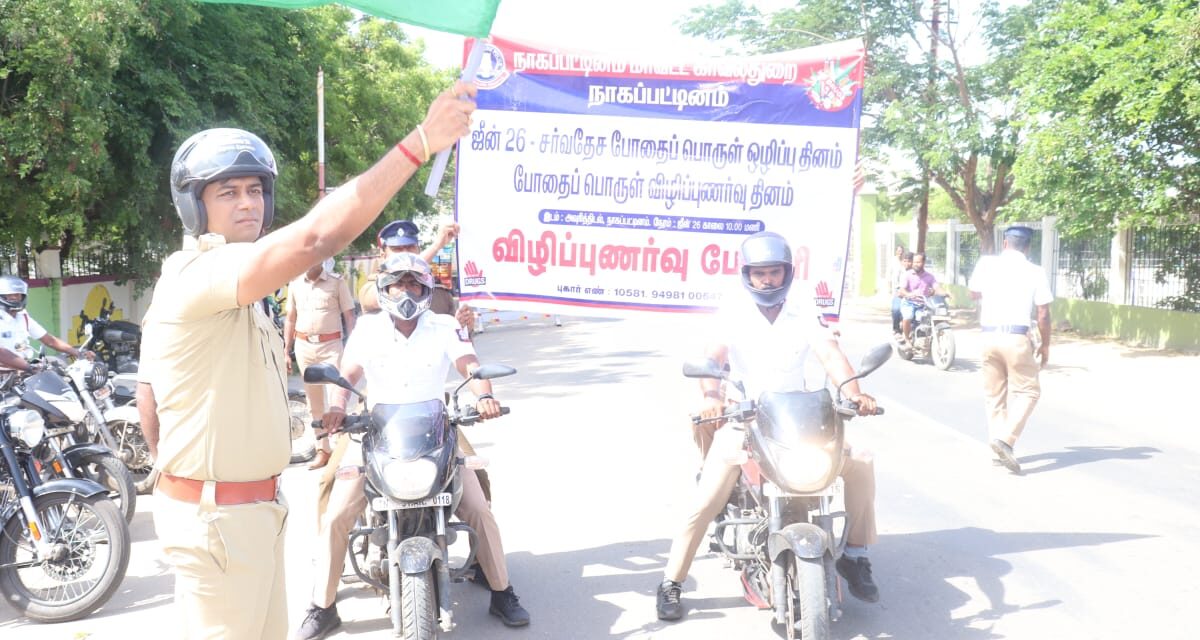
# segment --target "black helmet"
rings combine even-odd
[[[740,254],[742,283],[759,306],[771,307],[782,303],[792,283],[794,272],[791,250],[786,240],[778,233],[764,231],[749,236],[741,245]],[[761,290],[753,287],[749,275],[751,267],[773,266],[774,265],[784,265],[785,273],[782,284],[777,288]]]
[[[408,321],[416,318],[430,308],[434,284],[430,266],[417,254],[401,253],[389,257],[381,267],[376,283],[379,303],[381,308],[397,319]],[[390,285],[399,281],[404,275],[411,273],[422,286],[420,294],[414,298],[406,292],[394,297],[388,291]]]
[[[25,309],[28,296],[28,285],[19,277],[12,275],[0,276],[0,304],[10,312],[14,314]],[[19,301],[11,302],[4,297],[16,294],[20,295]]]
[[[207,214],[200,198],[201,192],[207,184],[218,179],[253,176],[259,176],[262,181],[264,201],[263,229],[269,228],[273,220],[273,182],[277,175],[276,164],[272,152],[258,136],[242,130],[229,128],[216,128],[197,133],[184,142],[175,154],[171,169],[170,184],[173,201],[187,235],[198,236],[207,232]]]

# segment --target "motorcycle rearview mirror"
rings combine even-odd
[[[91,338],[93,334],[93,329],[91,323],[86,323],[83,328],[83,333],[86,337]]]
[[[714,361],[710,359],[706,359],[701,361],[685,361],[682,370],[684,376],[691,378],[703,378],[722,379],[726,376],[724,370]]]
[[[349,390],[359,395],[356,389],[344,378],[339,373],[336,367],[327,363],[321,363],[312,365],[304,369],[302,378],[305,383],[312,384],[326,383],[335,385]]]
[[[510,366],[499,364],[483,364],[474,370],[471,376],[474,379],[485,380],[513,375],[517,373],[516,369]]]
[[[887,343],[883,343],[871,349],[863,358],[860,364],[858,375],[861,377],[868,375],[880,367],[889,360],[893,353],[891,345]]]

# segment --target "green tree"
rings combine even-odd
[[[916,176],[928,168],[933,182],[946,193],[959,211],[976,226],[986,252],[994,251],[993,228],[1004,207],[1016,197],[1011,169],[1016,155],[1017,133],[1011,122],[1013,66],[1009,59],[1029,28],[1029,13],[1018,8],[1001,11],[994,2],[985,2],[980,18],[994,61],[972,66],[963,61],[959,29],[953,22],[938,28],[938,57],[930,56],[930,5],[939,7],[939,18],[945,21],[945,5],[866,0],[854,4],[829,0],[804,0],[795,7],[766,14],[740,0],[728,0],[723,4],[694,9],[682,23],[683,32],[716,40],[735,39],[753,53],[767,53],[815,45],[827,40],[864,37],[869,59],[864,90],[864,137],[866,154],[878,154],[886,147],[904,152],[917,167]],[[921,244],[926,231],[921,221]]]
[[[1022,186],[1030,197],[1020,206],[1026,211],[1038,208],[1056,212],[1065,234],[1079,234],[1113,227],[1118,219],[1124,227],[1175,220],[1200,212],[1200,47],[1200,4],[1195,0],[1073,0],[1048,9],[1036,36],[1017,59],[1021,110],[1027,114],[1028,144],[1023,147],[1016,167]]]
[[[0,244],[60,245],[68,255],[77,241],[111,247],[109,269],[145,276],[157,273],[159,256],[177,247],[182,229],[173,212],[168,188],[169,164],[178,145],[196,131],[215,126],[236,126],[258,133],[273,148],[280,170],[276,196],[278,225],[303,215],[316,200],[316,72],[325,67],[328,183],[334,185],[362,170],[418,123],[434,93],[448,82],[448,73],[431,70],[395,24],[356,16],[337,6],[296,12],[248,6],[200,4],[185,0],[0,0],[0,203]],[[389,206],[388,217],[410,217],[434,209],[414,179]]]

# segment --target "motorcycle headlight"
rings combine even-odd
[[[438,469],[434,461],[427,458],[420,458],[415,460],[404,461],[400,460],[392,460],[385,463],[382,470],[382,478],[386,486],[386,492],[393,497],[403,500],[416,500],[426,497],[431,492],[433,483],[436,479]]]
[[[108,379],[108,374],[107,367],[103,362],[90,362],[91,366],[86,370],[85,381],[89,391],[95,391],[105,386]]]
[[[800,445],[793,448],[777,447],[773,452],[777,466],[777,469],[793,490],[807,490],[806,487],[823,484],[831,471],[834,459],[830,454],[821,447],[809,445]]]
[[[40,413],[32,410],[19,410],[9,414],[9,432],[12,437],[20,440],[30,447],[36,446],[45,437],[45,422]]]

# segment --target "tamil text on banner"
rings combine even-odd
[[[781,233],[792,243],[796,264],[795,293],[812,296],[825,313],[836,314],[841,304],[852,211],[854,170],[859,130],[864,53],[861,41],[847,41],[767,56],[672,62],[642,61],[540,48],[494,37],[487,45],[476,81],[480,89],[470,137],[460,142],[457,176],[457,216],[463,230],[459,243],[461,299],[483,307],[576,315],[623,315],[633,311],[684,312],[711,310],[738,277],[737,250],[745,236],[765,229]]]

